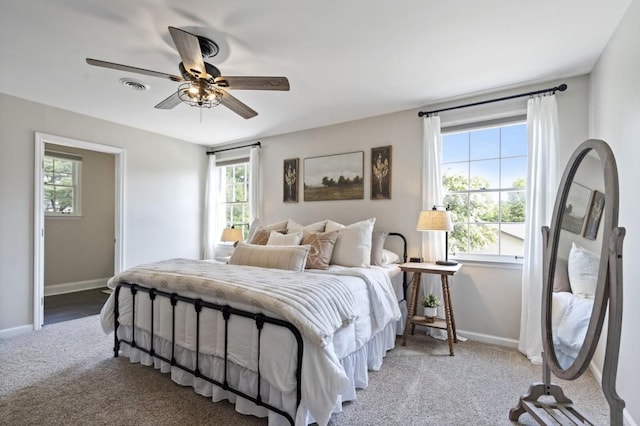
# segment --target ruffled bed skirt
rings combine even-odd
[[[171,373],[171,379],[180,385],[193,387],[195,392],[203,396],[212,398],[213,402],[227,400],[235,404],[236,412],[262,417],[268,417],[270,426],[288,425],[288,421],[282,416],[210,383],[166,362],[155,358],[137,349],[132,349],[126,344],[121,344],[122,355],[128,357],[132,363],[138,363],[158,369],[164,373]],[[349,383],[338,397],[332,413],[342,412],[342,402],[356,400],[356,389],[365,389],[368,385],[368,370],[380,370],[387,351],[395,347],[396,335],[397,331],[404,328],[402,320],[390,324],[371,338],[363,347],[339,360],[349,379]],[[256,396],[258,384],[258,375],[254,372],[229,361],[227,375],[227,380],[230,386],[248,395]],[[261,383],[261,396],[264,401],[293,415],[295,409],[296,391],[282,392],[271,385],[262,378]],[[203,374],[220,382],[224,381],[224,360],[213,356],[200,354],[198,367]],[[176,360],[179,364],[194,369],[196,352],[176,346],[175,353]],[[303,399],[295,415],[295,424],[301,426],[315,422],[308,410]],[[154,340],[154,349],[158,353],[170,359],[171,343],[156,336]],[[143,347],[150,348],[150,334],[136,327],[136,343]],[[120,326],[118,334],[121,339],[131,340],[131,327]]]

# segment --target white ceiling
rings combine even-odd
[[[589,73],[632,0],[482,0],[406,0],[393,2],[378,0],[235,0],[231,1],[209,0],[0,0],[0,92],[203,145],[252,139],[414,108],[453,98],[528,83]],[[86,65],[87,57],[179,75],[179,57],[166,27],[173,26],[216,40],[222,53],[206,60],[230,76],[287,76],[291,86],[290,92],[230,90],[232,94],[260,113],[247,121],[223,107],[202,111],[182,104],[172,110],[158,110],[153,107],[177,89],[178,84],[168,80]],[[122,86],[118,79],[131,76],[151,86],[143,93]]]

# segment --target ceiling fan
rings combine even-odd
[[[239,100],[228,93],[225,89],[242,90],[269,90],[288,91],[290,87],[287,77],[260,77],[222,76],[218,68],[208,63],[204,62],[204,58],[215,56],[219,50],[217,44],[210,39],[192,34],[183,30],[170,26],[168,28],[182,61],[179,65],[180,76],[94,59],[86,58],[86,62],[91,65],[114,69],[168,79],[181,83],[179,89],[154,107],[158,109],[170,109],[183,102],[195,107],[208,108],[221,104],[246,119],[256,116],[257,112]]]

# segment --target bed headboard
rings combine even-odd
[[[407,241],[404,235],[400,233],[394,232],[389,232],[387,236],[392,236],[397,237],[402,240],[401,247],[401,257],[402,263],[407,263]],[[406,301],[408,284],[407,272],[405,270],[403,273],[403,286],[404,298]]]

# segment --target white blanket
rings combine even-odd
[[[358,313],[355,301],[347,286],[340,280],[332,276],[236,265],[218,264],[190,259],[174,259],[147,264],[128,269],[109,280],[109,287],[114,288],[122,281],[159,289],[168,292],[181,292],[190,291],[231,301],[240,302],[278,313],[294,325],[306,337],[313,343],[324,349],[337,329],[352,322]]]
[[[137,278],[125,272],[109,283],[113,287],[121,280],[159,288],[169,292],[176,291],[164,288],[168,277],[184,290],[179,292],[188,297],[199,297],[200,291],[194,287],[193,282],[207,282],[204,289],[210,296],[202,295],[203,300],[224,304],[226,300],[234,300],[238,292],[255,295],[232,305],[241,309],[284,317],[285,313],[276,310],[276,306],[282,302],[289,290],[283,291],[281,278],[298,284],[288,284],[294,288],[302,283],[328,294],[326,284],[340,288],[336,282],[342,281],[351,296],[344,295],[339,297],[347,300],[357,298],[355,314],[350,308],[329,307],[336,301],[321,302],[330,309],[344,312],[334,318],[331,313],[325,315],[333,324],[346,323],[339,330],[341,338],[339,348],[335,348],[332,332],[317,324],[320,334],[302,332],[305,343],[302,374],[302,405],[319,424],[326,424],[332,411],[348,383],[347,376],[339,360],[345,355],[344,348],[356,349],[391,322],[399,319],[400,315],[393,291],[388,278],[382,271],[366,270],[362,268],[347,268],[327,274],[304,273],[229,265],[212,265],[207,262],[179,261],[179,269],[184,269],[189,280],[175,274],[175,269],[160,273],[160,270],[170,268],[167,263],[150,267],[146,265],[140,269],[136,268]],[[270,330],[264,330],[269,333],[263,344],[264,356],[260,356],[260,370],[269,383],[284,392],[291,392],[293,384],[292,377],[295,369],[291,362],[295,349],[290,337]],[[256,371],[255,347],[235,337],[230,343],[230,360],[251,370]],[[200,352],[221,356],[220,333],[202,336]],[[120,314],[123,325],[131,324],[131,303],[126,291],[120,291]],[[148,298],[142,297],[137,308],[136,325],[148,330]],[[101,319],[106,333],[113,330],[113,294],[102,310]],[[156,312],[155,330],[159,338],[170,340],[170,322]],[[180,346],[195,351],[194,338],[189,330],[194,328],[188,325],[185,332],[179,331],[176,337]],[[201,321],[202,329],[221,330],[220,324],[213,315],[203,311]],[[193,310],[183,306],[178,309],[177,322],[187,324],[192,323]],[[274,286],[280,300],[276,302],[261,301],[268,289],[262,286]],[[358,344],[344,345],[344,337],[351,334],[354,329]],[[161,280],[159,285],[150,284],[146,281],[152,275]],[[248,333],[237,329],[235,322],[233,334],[239,337]],[[312,296],[308,307],[316,309],[316,298]],[[192,263],[200,272],[195,274],[186,267]],[[222,276],[223,292],[212,283],[220,281]],[[247,275],[245,283],[239,284],[243,275]],[[363,328],[367,330],[364,339],[360,332]],[[271,284],[262,283],[268,275]],[[356,325],[371,323],[371,328]],[[210,274],[216,277],[202,277]],[[244,289],[236,292],[236,287]],[[169,302],[159,302],[165,306]],[[363,318],[356,321],[356,316]]]

